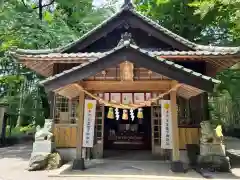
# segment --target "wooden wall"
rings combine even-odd
[[[76,147],[76,140],[77,132],[76,125],[56,125],[55,128],[54,133],[56,145],[57,148],[72,148]],[[185,145],[188,144],[199,144],[200,132],[199,128],[186,128],[180,127],[179,130],[179,137],[180,143],[179,141],[180,147],[181,151],[182,150],[186,149]]]
[[[54,136],[57,148],[72,148],[76,147],[76,146],[77,128],[75,124],[73,125],[68,124],[64,125],[60,124],[59,125],[55,125],[54,132]]]
[[[179,149],[181,150],[185,150],[186,148],[186,144],[199,144],[200,136],[200,128],[191,128],[179,127]]]

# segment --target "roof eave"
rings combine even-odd
[[[145,67],[156,72],[190,85],[211,92],[214,88],[214,84],[221,82],[214,79],[195,72],[182,66],[166,60],[162,59],[158,59],[152,56],[145,51],[140,49],[136,46],[130,44],[126,44],[123,46],[116,48],[105,56],[88,63],[78,66],[49,78],[41,82],[45,87],[48,91],[52,91],[68,84],[70,84],[93,75],[100,71],[104,69],[120,63],[126,60],[130,61],[135,64],[139,66]],[[136,56],[138,56],[137,61]],[[65,76],[65,78],[62,77]]]

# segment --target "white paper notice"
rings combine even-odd
[[[95,124],[96,110],[96,100],[85,100],[84,117],[84,121],[83,138],[83,147],[93,147],[94,133]]]
[[[161,126],[161,148],[164,149],[171,149],[173,148],[172,133],[172,120],[171,111],[170,100],[162,100],[161,103],[161,113],[162,117]]]

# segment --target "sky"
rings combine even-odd
[[[106,3],[110,1],[111,0],[93,0],[93,4],[96,6],[100,6],[105,4]],[[122,4],[124,1],[125,0],[117,0],[118,2]]]
[[[105,4],[107,0],[94,0],[93,3],[95,6],[100,6],[104,4],[104,2]]]

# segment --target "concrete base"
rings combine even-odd
[[[51,154],[53,151],[55,147],[55,144],[54,143],[50,141],[45,140],[43,141],[35,141],[33,144],[33,148],[31,156],[33,156],[37,154]]]
[[[188,158],[187,151],[185,150],[180,150],[180,161],[186,164],[189,164],[189,159]]]
[[[72,170],[84,170],[85,168],[84,159],[82,158],[80,159],[75,159],[73,162]]]
[[[60,154],[62,158],[65,162],[74,161],[75,158],[76,160],[76,148],[57,148],[57,150]]]

